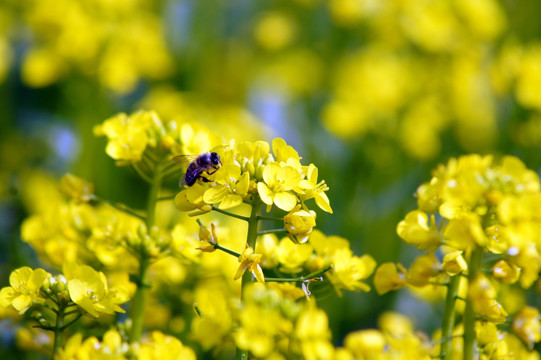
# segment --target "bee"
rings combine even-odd
[[[179,185],[181,188],[183,185],[192,186],[198,179],[208,183],[209,181],[204,175],[213,175],[221,166],[220,156],[215,152],[210,152],[199,155],[178,155],[172,158],[174,162],[182,164],[189,164],[184,175],[180,177]]]

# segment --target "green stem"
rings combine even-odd
[[[264,230],[258,231],[258,235],[272,234],[287,233],[287,230],[285,229],[271,229],[267,230]]]
[[[132,302],[130,311],[131,313],[132,324],[129,336],[130,342],[139,342],[142,336],[144,325],[144,313],[145,311],[147,294],[149,289],[148,283],[148,270],[150,263],[149,258],[143,257],[140,261],[140,267],[138,279],[137,289]]]
[[[225,215],[235,218],[245,221],[247,221],[249,222],[251,218],[236,214],[220,209],[214,206],[212,206],[212,210]]]
[[[151,261],[150,257],[145,248],[141,245],[139,252],[139,271],[137,285],[137,289],[134,296],[130,311],[130,315],[132,322],[132,326],[129,335],[130,342],[139,342],[142,336],[144,327],[144,316],[148,292],[150,287],[148,284],[148,271]],[[150,232],[155,223],[156,211],[163,175],[161,171],[162,167],[158,163],[156,170],[151,186],[148,198],[146,222],[148,232]]]
[[[468,297],[466,303],[466,307],[464,317],[464,341],[463,360],[473,360],[475,349],[475,331],[474,327],[476,318],[476,314],[473,308],[473,301]],[[468,286],[471,286],[481,266],[482,262],[483,248],[477,247],[471,254],[469,265]]]
[[[146,218],[136,213],[132,210],[124,206],[121,206],[99,197],[95,195],[94,194],[93,199],[94,200],[101,203],[106,204],[116,209],[129,215],[139,219],[139,220],[146,221]]]
[[[324,268],[309,274],[305,276],[301,276],[296,278],[270,278],[266,277],[264,282],[300,282],[314,278],[318,277],[322,275],[326,272],[330,270],[332,266],[328,264],[328,266]]]
[[[252,206],[250,217],[248,219],[247,245],[255,249],[255,244],[258,236],[259,216],[261,206],[261,202],[257,198]],[[244,294],[245,290],[248,285],[253,282],[253,277],[251,272],[247,271],[242,275],[241,290],[241,301],[245,300],[244,299]],[[236,356],[236,360],[248,360],[249,354],[248,350],[242,350],[237,347]]]
[[[234,251],[227,248],[220,246],[222,245],[216,244],[215,243],[215,248],[231,255],[237,257],[237,258],[241,256],[242,255]]]
[[[64,325],[64,308],[62,307],[58,312],[56,315],[56,323],[54,329],[53,357],[52,355],[53,359],[62,346],[63,342],[64,333],[63,332],[65,328]]]
[[[440,358],[447,360],[451,360],[452,350],[452,344],[451,340],[455,322],[456,302],[458,295],[458,290],[461,276],[460,274],[452,276],[448,284],[443,317],[442,322],[442,330],[441,337],[442,341],[440,351]]]
[[[276,217],[262,216],[258,216],[257,219],[260,220],[274,221],[278,221],[283,222],[283,218]]]
[[[132,163],[132,167],[140,177],[148,183],[150,184],[152,183],[152,179],[140,169],[138,163],[134,163],[133,165]]]

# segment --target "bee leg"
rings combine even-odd
[[[201,176],[198,178],[204,182],[210,182],[212,181],[208,179],[205,177]]]
[[[207,171],[207,174],[210,175],[214,174],[219,168],[213,167],[214,171],[211,172]]]

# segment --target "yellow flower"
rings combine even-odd
[[[520,269],[515,265],[508,262],[504,260],[499,260],[492,268],[492,274],[494,278],[508,284],[512,284],[516,282],[519,278],[521,273]]]
[[[407,214],[404,220],[400,221],[397,227],[397,233],[406,243],[417,246],[418,250],[425,250],[431,248],[435,248],[441,243],[441,237],[435,223],[435,216],[430,216],[430,226],[427,225],[427,216],[423,211],[415,210]]]
[[[268,211],[273,204],[273,203],[279,208],[285,211],[290,211],[294,209],[298,201],[297,197],[291,191],[300,184],[301,179],[301,175],[294,167],[278,164],[280,163],[272,162],[265,166],[263,173],[263,178],[264,182],[260,182],[257,184],[258,192],[262,200],[267,206]]]
[[[331,335],[329,327],[327,315],[323,310],[318,309],[313,306],[309,306],[306,310],[302,312],[297,321],[295,331],[296,337],[301,343],[301,349],[304,359],[331,359],[333,356],[334,348],[330,342]]]
[[[299,204],[294,209],[283,218],[284,222],[284,226],[288,233],[289,238],[296,243],[305,243],[308,239],[313,229],[316,225],[316,213],[311,210],[302,210]]]
[[[197,182],[195,184],[179,192],[175,197],[175,204],[177,209],[181,211],[188,212],[193,212],[189,215],[193,216],[201,214],[208,212],[212,210],[212,205],[207,203],[203,200],[207,187]]]
[[[211,229],[201,224],[199,230],[199,240],[205,244],[197,248],[204,252],[214,252],[218,243],[217,235],[216,234],[215,227],[214,223],[211,223]]]
[[[348,334],[344,340],[345,347],[354,355],[356,359],[362,359],[373,360],[382,359],[386,343],[385,336],[378,330],[371,329],[367,330],[362,330],[354,332]]]
[[[440,267],[439,261],[434,254],[426,254],[417,257],[412,264],[407,274],[406,280],[408,284],[418,287],[422,287],[428,285],[430,281],[430,278],[438,274]]]
[[[379,295],[382,295],[390,291],[397,290],[401,288],[405,285],[406,269],[400,264],[396,264],[389,262],[381,264],[377,269],[374,278],[374,285]]]
[[[297,272],[301,270],[303,264],[309,259],[312,254],[313,250],[312,246],[309,244],[296,244],[290,241],[288,238],[284,237],[280,242],[276,250],[276,255],[278,260],[281,265],[281,269],[286,272]]]
[[[495,323],[490,322],[482,321],[475,321],[475,331],[477,336],[476,339],[478,342],[480,347],[484,347],[484,346],[496,343],[499,339],[498,338],[498,331]]]
[[[245,300],[239,315],[239,326],[233,335],[238,348],[250,351],[255,358],[265,358],[272,354],[280,345],[280,341],[289,336],[293,329],[293,322],[286,315],[291,312],[293,316],[299,311],[284,311],[290,307],[296,308],[296,304],[289,300],[281,297],[279,292],[260,287],[256,284],[245,291]]]
[[[60,191],[69,197],[82,202],[87,202],[93,199],[94,185],[72,174],[66,174],[61,178],[60,183]]]
[[[15,270],[10,274],[10,286],[2,288],[0,292],[0,306],[7,307],[11,305],[21,314],[22,314],[35,303],[44,303],[45,299],[39,295],[41,286],[50,275],[45,270],[41,269],[32,270],[30,267],[22,267]]]
[[[150,113],[146,116],[136,116],[137,113],[131,116],[121,113],[108,119],[102,124],[94,127],[94,135],[105,135],[108,139],[108,143],[106,147],[106,153],[112,158],[124,162],[136,162],[140,160],[143,153],[149,142],[148,130],[152,124],[152,117],[157,115]]]
[[[243,204],[243,198],[247,195],[250,182],[249,173],[245,172],[241,174],[241,167],[235,164],[225,164],[216,173],[214,179],[214,185],[205,191],[203,198],[204,202],[208,204],[215,204],[220,203],[219,208],[222,209],[228,209]]]
[[[332,214],[333,212],[331,207],[330,202],[325,192],[330,189],[323,180],[318,183],[318,170],[316,166],[311,163],[306,169],[307,182],[304,182],[304,187],[299,195],[300,200],[303,202],[309,199],[314,198],[316,203],[318,207],[327,212]]]
[[[376,262],[371,256],[367,255],[360,257],[352,255],[351,249],[339,249],[334,254],[332,261],[333,268],[327,273],[327,275],[339,293],[341,288],[353,291],[361,290],[365,291],[369,291],[370,287],[361,281],[371,276],[376,266]]]
[[[103,336],[103,340],[100,342],[96,337],[92,336],[83,340],[82,334],[78,333],[70,337],[63,348],[58,353],[55,357],[55,360],[95,359],[122,360],[126,359],[128,348],[127,344],[123,342],[120,333],[116,330],[108,330]]]
[[[274,234],[266,234],[262,236],[259,236],[256,242],[256,246],[255,250],[257,254],[262,254],[262,258],[260,263],[263,268],[272,268],[277,266],[279,262],[277,253],[278,241],[278,237]]]
[[[232,315],[232,308],[229,302],[231,295],[228,288],[224,286],[223,282],[206,282],[199,285],[194,292],[194,301],[201,315],[193,318],[191,325],[191,335],[206,349],[219,345],[229,333],[233,322]]]
[[[175,337],[168,335],[166,335],[159,331],[153,331],[142,340],[140,351],[137,358],[143,360],[173,360],[178,359],[195,360],[196,358],[195,352],[190,348],[186,346],[179,340]]]
[[[254,254],[253,249],[247,244],[245,250],[238,259],[240,265],[234,277],[234,281],[235,280],[239,279],[244,273],[247,269],[256,277],[258,282],[263,283],[265,282],[264,275],[261,267],[259,263],[261,259],[262,255],[260,254]]]
[[[450,275],[454,276],[462,272],[464,272],[468,269],[468,265],[462,255],[463,251],[455,251],[445,255],[443,259],[442,265],[442,269]]]
[[[64,275],[68,281],[68,288],[71,299],[82,309],[87,313],[93,317],[98,318],[100,313],[111,314],[115,312],[126,312],[117,305],[123,303],[129,300],[125,293],[119,293],[115,290],[109,290],[106,277],[102,272],[98,272],[89,266],[83,265],[77,265],[73,263],[66,263],[63,268]]]
[[[466,250],[471,249],[477,246],[483,246],[487,244],[488,240],[482,226],[480,217],[478,215],[464,212],[455,218],[450,220],[444,232],[444,237],[448,240],[448,244],[460,250]]]
[[[294,167],[299,167],[300,163],[300,157],[297,152],[293,147],[288,145],[282,138],[276,138],[272,140],[272,145],[273,153],[275,154],[277,162],[287,164]]]
[[[512,326],[513,330],[517,335],[527,346],[530,350],[533,349],[534,344],[541,340],[541,315],[538,309],[534,308],[535,307],[526,306],[516,315],[513,321]]]
[[[507,314],[502,305],[495,300],[497,296],[497,291],[488,278],[481,274],[478,274],[474,280],[469,286],[468,291],[468,299],[472,304],[475,312],[481,316],[485,317],[489,321],[497,323],[501,323],[505,322]]]
[[[244,171],[249,172],[251,177],[260,180],[263,178],[263,172],[266,164],[273,160],[273,159],[270,153],[270,145],[264,141],[251,142],[245,141],[240,143],[236,146],[237,160]],[[223,163],[225,164],[227,160],[224,159]]]

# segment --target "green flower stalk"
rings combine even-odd
[[[439,166],[430,181],[421,185],[417,190],[418,208],[407,214],[397,227],[397,233],[406,242],[426,252],[416,258],[409,269],[397,272],[395,268],[384,263],[376,273],[376,288],[381,289],[380,293],[406,286],[417,288],[446,283],[447,287],[442,323],[440,357],[447,359],[456,358],[451,342],[458,319],[462,320],[463,332],[463,350],[462,357],[466,360],[472,360],[479,354],[492,352],[505,337],[498,335],[496,326],[509,321],[506,309],[500,302],[501,283],[509,286],[516,284],[528,289],[537,281],[540,269],[540,247],[535,238],[541,223],[538,216],[541,197],[541,186],[538,175],[533,171],[527,169],[519,159],[507,156],[496,162],[492,156],[469,155],[450,160],[446,165]],[[466,302],[465,311],[461,319],[456,314],[457,298]],[[466,276],[468,281],[468,288],[459,289],[460,280]],[[481,264],[491,266],[491,271],[481,271]],[[523,229],[537,229],[531,232]]]
[[[137,289],[133,299],[130,311],[130,317],[132,321],[131,329],[129,335],[130,342],[137,342],[141,340],[144,328],[144,317],[146,305],[146,300],[150,286],[148,283],[148,270],[152,260],[152,256],[145,247],[145,244],[141,244],[138,255],[139,263],[139,272],[137,276]],[[161,170],[163,165],[158,162],[152,181],[147,202],[147,207],[146,226],[149,232],[155,225],[156,208],[159,200],[159,194],[163,178]]]

